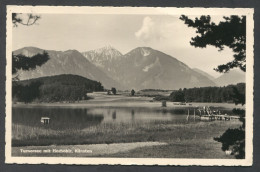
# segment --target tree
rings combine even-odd
[[[222,143],[222,149],[223,151],[230,150],[233,152],[231,154],[235,155],[236,158],[241,159],[245,158],[245,110],[243,109],[233,109],[233,113],[238,115],[240,116],[239,120],[242,122],[242,126],[238,127],[240,128],[230,129],[227,130],[219,137],[214,138],[214,140]]]
[[[38,66],[40,66],[49,60],[49,56],[47,52],[44,51],[43,54],[37,54],[31,57],[27,57],[21,54],[17,55],[12,54],[12,75],[13,75],[17,74],[18,70],[32,70],[36,68]],[[28,103],[32,101],[39,96],[40,91],[39,88],[42,84],[40,82],[36,82],[25,86],[13,84],[13,94],[15,91],[19,98],[20,99],[26,103]],[[40,19],[40,16],[31,14],[29,14],[28,13],[26,22],[25,22],[23,17],[19,14],[15,13],[12,14],[12,19],[13,27],[18,27],[18,24],[29,26],[33,25],[37,22],[36,21]],[[13,81],[19,80],[19,75],[13,76]]]
[[[134,96],[135,92],[133,88],[131,91],[131,96]]]
[[[238,104],[242,104],[242,107],[245,103],[245,84],[243,83],[238,83],[236,87],[233,87],[233,96],[232,96],[234,101],[236,105]]]
[[[39,15],[27,14],[26,16],[19,13],[12,13],[12,19],[13,27],[18,27],[18,23],[19,24],[27,26],[30,26],[36,24],[36,23],[41,17]]]
[[[47,52],[44,51],[43,54],[37,54],[31,57],[28,57],[21,54],[17,55],[12,54],[12,73],[13,75],[17,74],[18,70],[32,70],[36,68],[37,66],[41,66],[42,65],[49,60],[49,56]],[[12,15],[12,19],[13,27],[18,27],[18,24],[29,26],[36,24],[36,23],[40,18],[40,16],[39,15],[27,14],[27,20],[24,16],[24,15],[17,13],[13,13]],[[17,76],[13,76],[13,80],[19,80],[19,75],[15,75]]]
[[[197,36],[192,38],[191,45],[197,47],[204,48],[208,45],[216,46],[221,52],[224,48],[224,45],[232,49],[234,53],[234,60],[225,64],[220,65],[213,70],[220,72],[227,72],[233,68],[239,68],[245,72],[246,70],[246,16],[237,16],[223,17],[225,21],[221,21],[218,25],[211,21],[211,16],[201,16],[199,20],[197,17],[194,21],[190,19],[187,16],[183,15],[179,18],[182,20],[190,27],[196,28]],[[245,158],[245,113],[242,113],[240,119],[243,122],[242,126],[236,129],[229,129],[224,132],[220,137],[213,139],[222,143],[222,151],[231,150],[232,154],[237,158]],[[245,104],[245,94],[239,92],[237,88],[233,87],[233,99],[236,104]]]
[[[170,96],[170,100],[174,102],[181,102],[185,101],[184,96],[184,94],[181,89],[180,90],[172,92]]]
[[[12,88],[12,95],[14,96],[20,101],[27,103],[32,102],[34,99],[39,98],[40,94],[40,86],[43,84],[40,82],[38,80],[27,85],[18,84],[14,84],[14,86]]]
[[[38,66],[40,66],[49,60],[49,56],[47,52],[45,51],[44,50],[43,54],[37,54],[31,57],[27,57],[27,56],[21,54],[15,55],[13,53],[12,58],[12,73],[13,75],[17,73],[18,70],[33,70]]]
[[[197,36],[192,38],[191,39],[190,44],[195,47],[206,48],[207,45],[212,45],[219,49],[221,52],[224,48],[226,46],[232,49],[234,53],[234,60],[225,64],[220,65],[213,70],[220,72],[227,72],[233,68],[239,68],[245,72],[246,70],[246,16],[241,16],[243,17],[233,15],[229,17],[223,17],[225,21],[222,21],[218,24],[213,23],[210,16],[202,16],[199,18],[196,17],[195,20],[190,20],[187,16],[183,15],[179,19],[183,20],[188,27],[192,27],[196,29]]]
[[[215,140],[222,143],[222,150],[224,151],[228,150],[232,150],[232,152],[231,154],[235,155],[236,158],[241,159],[245,157],[245,134],[244,130],[243,130],[239,128],[234,128],[236,129],[229,129],[225,131],[225,133],[218,138],[214,138],[214,140]]]
[[[111,90],[114,95],[116,95],[117,90],[115,89],[117,88],[112,87]]]

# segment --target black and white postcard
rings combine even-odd
[[[6,163],[31,164],[90,164],[153,165],[251,166],[253,159],[253,48],[254,43],[253,36],[253,9],[245,8],[184,8],[126,7],[83,7],[61,6],[14,6],[7,6],[6,83]]]

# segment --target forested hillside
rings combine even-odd
[[[222,87],[205,87],[195,88],[185,89],[187,88],[177,90],[172,92],[170,96],[167,98],[171,101],[182,102],[232,102],[236,103],[240,101],[244,102],[245,104],[245,83],[239,83],[235,85],[230,85]]]
[[[59,75],[34,79],[19,81],[13,81],[13,88],[12,93],[13,100],[21,102],[26,102],[26,103],[34,101],[41,102],[47,102],[70,101],[75,101],[85,99],[87,98],[86,95],[88,92],[99,91],[103,91],[104,89],[101,83],[96,81],[91,80],[80,76],[67,74],[69,75],[63,75]]]

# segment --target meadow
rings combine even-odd
[[[191,155],[191,157],[201,157],[203,155],[207,156],[212,156],[212,158],[222,158],[226,154],[220,150],[221,144],[213,140],[213,138],[221,135],[227,128],[236,128],[241,125],[239,121],[223,121],[201,122],[192,122],[185,124],[180,124],[168,121],[156,121],[158,122],[145,123],[120,123],[122,124],[104,123],[99,125],[95,125],[82,130],[78,129],[54,130],[13,124],[12,129],[13,134],[12,141],[13,147],[32,146],[41,146],[54,145],[55,147],[59,145],[78,145],[99,144],[106,143],[104,144],[137,142],[164,142],[169,145],[150,148],[142,148],[126,153],[120,153],[113,155],[108,156],[131,157],[138,157],[142,156],[147,157],[155,156],[164,157],[176,157],[177,154],[180,157]],[[207,151],[212,152],[214,149],[219,154],[208,154]],[[176,151],[185,152],[189,152],[189,154],[185,153],[182,156],[181,153],[176,154]],[[167,149],[163,147],[172,147],[173,149]],[[146,149],[151,149],[148,154]],[[215,145],[213,147],[209,145]],[[203,151],[198,151],[198,149]]]

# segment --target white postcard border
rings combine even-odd
[[[5,163],[30,164],[80,164],[97,165],[101,164],[116,165],[180,165],[187,166],[192,165],[215,166],[251,166],[253,162],[253,99],[254,67],[253,69],[254,61],[253,51],[254,39],[254,23],[253,19],[254,9],[250,8],[233,8],[235,9],[227,8],[180,8],[168,7],[164,8],[158,7],[82,7],[60,6],[23,6],[7,5],[7,25],[6,59],[7,63],[6,68],[6,118],[5,122],[6,126],[5,141],[6,139],[5,154]],[[188,15],[246,15],[247,24],[246,43],[247,72],[246,73],[246,145],[245,150],[246,154],[245,159],[181,159],[171,158],[173,159],[165,158],[105,158],[61,157],[11,157],[11,140],[12,102],[11,98],[12,82],[11,62],[12,56],[12,13],[35,13],[68,14],[135,14],[160,15],[164,14],[169,15],[179,15],[183,14]]]

